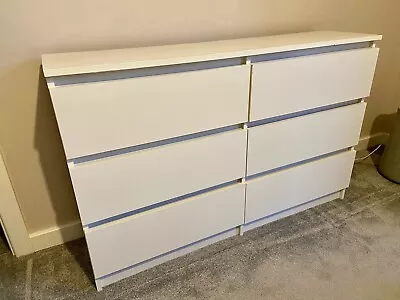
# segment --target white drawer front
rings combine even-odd
[[[354,146],[358,143],[359,136],[366,105],[364,102],[356,104],[307,115],[255,127],[249,128],[248,137],[248,146],[247,175],[252,175],[328,153]]]
[[[366,48],[315,55],[284,59],[253,64],[250,115],[250,121],[258,120],[291,113],[369,96],[379,50],[378,48]]]
[[[349,151],[339,154],[273,173],[248,181],[246,191],[246,211],[245,222],[247,223],[301,204],[348,187],[352,170],[355,155],[355,151]]]
[[[149,259],[159,255],[235,227],[243,223],[244,198],[245,189],[242,183],[237,185],[211,192],[136,215],[108,224],[86,230],[86,238],[96,279],[97,278]]]
[[[244,177],[245,173],[246,145],[246,130],[239,129],[237,130],[218,134],[154,148],[76,165],[70,168],[70,172],[83,225],[88,224],[96,221],[150,205],[240,178]]]
[[[131,146],[222,127],[247,121],[248,109],[250,66],[238,66],[145,77],[59,86],[50,89],[59,126],[67,158],[74,158],[87,155]]]

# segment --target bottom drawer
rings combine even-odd
[[[245,198],[245,187],[242,183],[237,185],[224,188],[154,209],[113,222],[102,225],[85,231],[86,238],[94,272],[96,278],[100,277],[152,258],[167,252],[216,234],[243,224],[243,214]]]
[[[351,175],[355,155],[355,151],[348,151],[314,161],[279,171],[251,180],[247,181],[246,198],[246,205],[245,222],[247,223],[301,204],[348,187]]]

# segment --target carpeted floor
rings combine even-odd
[[[10,253],[0,255],[0,299],[231,299],[363,299],[400,299],[400,186],[387,181],[378,174],[372,162],[368,160],[355,166],[351,183],[344,200],[337,200],[267,225],[249,232],[242,237],[234,237],[139,274],[107,287],[101,292],[95,292],[88,255],[83,239],[18,259],[12,257]]]

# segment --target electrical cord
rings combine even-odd
[[[382,145],[383,144],[379,144],[374,150],[367,155],[363,157],[355,159],[355,162],[359,162],[364,160],[368,158],[378,150]]]

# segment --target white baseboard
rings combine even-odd
[[[368,148],[376,146],[380,144],[386,144],[389,134],[384,132],[380,132],[382,133],[378,133],[360,138],[359,141],[358,145],[354,146],[356,151],[364,150]]]
[[[55,226],[41,231],[35,232],[29,235],[34,251],[38,251],[44,249],[64,243],[73,240],[83,237],[83,231],[82,226],[80,220],[60,226]]]

